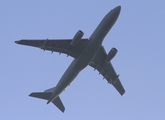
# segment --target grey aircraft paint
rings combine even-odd
[[[102,42],[105,37],[109,31],[113,26],[118,18],[119,14],[120,14],[121,6],[118,6],[112,10],[106,15],[92,34],[89,38],[86,43],[84,42],[85,43],[86,45],[82,51],[81,49],[81,54],[77,54],[74,59],[61,78],[55,87],[47,90],[45,92],[35,93],[31,93],[30,96],[44,99],[48,100],[47,103],[48,104],[51,102],[57,106],[63,113],[65,109],[59,97],[60,93],[62,93],[65,89],[76,77],[87,65],[89,65],[93,67],[99,71],[101,71],[97,66],[101,66],[101,70],[102,68],[104,70],[106,63],[105,64],[101,64],[101,62],[98,62],[96,66],[95,68],[93,63],[101,58],[96,57],[104,53],[104,51],[102,47]],[[111,69],[107,69],[109,70],[107,71],[111,71],[112,68],[112,76],[115,76],[110,78],[108,78],[105,74],[101,72],[101,73],[108,81],[110,83],[118,90],[121,95],[123,95],[125,91],[120,82],[118,78],[119,75],[116,75],[116,72],[114,72],[113,68],[110,63],[110,65]],[[36,41],[34,42],[38,42],[34,44],[33,41],[29,40],[19,40],[21,41],[16,41],[16,43],[20,44],[33,46],[38,47],[45,50],[45,49],[52,50],[52,52],[56,50],[53,48],[49,48],[50,46],[48,45],[49,39],[48,41],[44,40],[42,44],[37,44],[41,41]],[[70,47],[74,47],[78,46],[78,43],[75,42],[77,41],[72,42],[77,44],[73,44],[75,45]],[[69,49],[70,45],[66,48],[72,51]],[[79,31],[79,33],[82,33],[82,31]],[[114,50],[118,51],[116,49],[112,49]],[[80,40],[80,42],[83,41],[83,40]],[[102,51],[102,53],[99,52]],[[109,66],[109,63],[107,63],[108,64]]]
[[[54,91],[51,97],[48,101],[47,104],[54,100],[75,78],[79,73],[82,70],[88,65],[97,52],[102,43],[103,40],[106,35],[112,27],[116,21],[119,15],[121,7],[119,6],[109,12],[103,19],[93,33],[90,37],[90,42],[89,44],[83,52],[78,58],[79,59],[74,59],[73,61],[68,68],[58,83],[55,90]]]

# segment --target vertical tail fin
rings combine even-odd
[[[43,99],[48,100],[49,100],[50,96],[51,98],[52,92],[34,92],[29,95],[29,96]],[[51,102],[53,103],[53,104],[63,112],[65,111],[65,108],[59,96]]]

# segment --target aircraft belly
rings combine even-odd
[[[101,45],[100,44],[91,42],[81,55],[80,55],[78,59],[76,59],[76,60],[73,67],[75,67],[73,68],[80,71],[83,70],[88,64],[89,66],[89,64],[92,60],[96,54],[98,50]]]
[[[92,60],[97,52],[97,51],[99,48],[100,44],[95,44],[97,43],[93,44],[92,43],[90,44],[89,45],[79,57],[78,59],[74,59],[73,61],[67,69],[61,78],[57,85],[55,90],[53,94],[54,95],[54,99],[70,84],[76,77],[79,73],[79,72],[85,68]]]
[[[79,70],[75,70],[73,66],[74,66],[75,60],[73,60],[73,61],[67,69],[59,81],[56,87],[59,89],[56,91],[62,92],[75,78],[79,73]]]
[[[79,71],[76,71],[73,67],[73,65],[75,61],[73,61],[69,67],[67,69],[59,81],[54,90],[51,97],[48,102],[48,103],[52,101],[58,97],[65,89],[69,84],[70,86],[70,84],[75,78],[79,73]]]

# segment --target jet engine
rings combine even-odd
[[[118,50],[116,48],[112,48],[109,52],[105,60],[105,62],[108,62],[112,60],[116,54]]]
[[[73,38],[72,42],[71,40],[71,45],[74,46],[80,41],[84,34],[80,29],[75,35]]]

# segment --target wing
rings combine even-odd
[[[15,43],[23,45],[26,45],[40,48],[44,50],[48,50],[52,52],[56,52],[63,53],[67,54],[69,56],[73,56],[71,57],[77,58],[85,48],[88,45],[89,41],[88,39],[82,39],[74,46],[73,46],[70,44],[72,40],[73,39],[60,39],[52,40],[54,39],[50,40],[47,39],[43,40],[45,39],[41,40],[28,40],[24,39],[24,40],[15,41]]]
[[[117,75],[111,63],[112,62],[107,62],[109,63],[105,62],[105,61],[107,54],[105,51],[105,48],[104,50],[103,45],[99,50],[95,57],[89,65],[95,69],[97,69],[108,82],[108,83],[112,84],[121,95],[122,95],[126,92],[125,91],[118,77],[120,76],[118,75]]]

